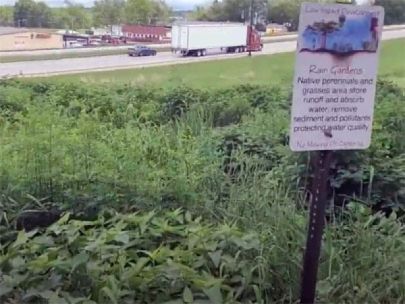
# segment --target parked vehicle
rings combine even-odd
[[[131,56],[156,56],[157,52],[157,51],[149,47],[140,45],[135,45],[135,46],[128,49],[128,55]]]
[[[248,51],[261,51],[263,47],[259,33],[250,26],[238,23],[220,23],[208,22],[200,23],[186,23],[174,25],[172,27],[172,52],[179,53],[185,56],[205,56],[208,49],[220,49],[229,53],[236,53]]]
[[[102,45],[102,44],[101,40],[95,39],[93,39],[89,41],[89,46],[98,46]]]
[[[68,47],[71,48],[79,48],[84,47],[84,44],[78,41],[72,41],[68,43]]]

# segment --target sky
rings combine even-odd
[[[208,1],[209,0],[166,0],[167,3],[174,9],[192,9],[195,5],[202,4]],[[41,0],[51,6],[62,6],[64,2],[64,0]],[[90,6],[93,4],[94,0],[73,0],[72,2],[83,4],[86,6]],[[0,5],[13,5],[15,1],[16,0],[0,0]]]

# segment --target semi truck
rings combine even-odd
[[[237,53],[249,51],[253,52],[262,50],[263,46],[259,33],[249,25],[237,23],[196,22],[198,23],[180,23],[172,26],[172,52],[179,53],[184,56],[205,56],[209,50],[216,49],[228,53]]]

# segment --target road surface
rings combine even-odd
[[[94,71],[99,71],[123,69],[148,67],[153,66],[181,64],[193,62],[235,58],[246,56],[246,53],[236,54],[229,54],[211,53],[205,57],[190,57],[184,58],[173,54],[169,52],[162,52],[154,57],[130,57],[126,55],[120,55],[104,56],[81,58],[69,58],[53,60],[30,61],[22,62],[0,63],[0,77],[31,76],[29,77],[40,76],[45,76],[65,74],[80,73]],[[253,56],[294,51],[296,47],[296,36],[290,35],[289,41],[281,41],[264,44],[264,48],[262,52],[254,52]],[[385,31],[382,39],[387,40],[401,38],[405,38],[405,29]]]

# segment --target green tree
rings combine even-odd
[[[224,0],[223,3],[223,21],[239,21],[237,22],[244,21],[244,20],[249,21],[250,19],[249,14],[250,16],[250,5],[251,1],[249,0]],[[256,11],[255,7],[256,8],[258,6],[259,0],[257,0],[253,2],[254,6],[254,15]]]
[[[210,6],[204,7],[198,7],[194,14],[192,15],[194,19],[198,20],[217,21],[228,21],[239,22],[250,21],[250,12],[251,0],[226,0],[220,1],[216,0],[212,2]],[[253,0],[253,15],[256,22],[260,22],[260,20],[266,19],[267,15],[267,0]]]
[[[34,7],[34,18],[32,21],[32,25],[30,26],[39,27],[49,27],[51,26],[52,16],[52,12],[50,8],[43,2],[38,2]]]
[[[67,0],[65,0],[66,8],[64,8],[64,12],[65,16],[64,16],[68,21],[68,28],[75,30],[80,29],[84,29],[88,28],[93,24],[91,15],[90,10],[86,9],[83,5],[76,4]]]
[[[166,4],[163,0],[127,0],[125,7],[125,22],[132,24],[151,24],[164,23],[168,21],[169,15],[170,10]]]
[[[298,29],[299,16],[301,4],[305,2],[316,2],[321,3],[331,2],[333,3],[337,1],[333,0],[311,0],[313,1],[305,0],[270,0],[268,6],[269,6],[268,13],[268,18],[270,22],[281,24],[288,24],[289,30],[294,30],[294,31]]]
[[[125,0],[97,0],[94,4],[93,10],[94,22],[96,25],[105,26],[110,26],[121,23],[123,20],[124,14]]]
[[[14,24],[13,11],[13,7],[11,6],[0,6],[0,25],[5,26],[11,26]]]
[[[66,10],[66,8],[53,8],[52,11],[52,19],[51,23],[54,28],[66,29],[71,27],[71,19],[67,13]]]
[[[14,22],[16,26],[32,26],[32,23],[35,18],[35,17],[34,13],[36,4],[34,1],[30,0],[19,0],[15,3],[14,10]]]
[[[35,2],[32,0],[19,0],[15,3],[14,10],[14,23],[16,26],[39,27],[49,27],[51,23],[52,17],[52,13],[50,8],[43,2]]]
[[[200,6],[196,6],[196,8],[191,12],[187,15],[187,18],[193,20],[208,20],[208,11],[206,7],[202,6],[198,5]]]
[[[156,0],[154,1],[153,2],[153,6],[151,22],[153,24],[157,24],[162,23],[160,24],[165,24],[167,23],[169,19],[171,14],[171,10],[170,9],[164,0]]]
[[[207,20],[210,21],[224,21],[228,19],[229,19],[228,16],[229,14],[225,12],[225,3],[214,0],[212,4],[208,9],[207,14]]]
[[[396,24],[400,24],[405,23],[405,0],[376,0],[375,3],[376,5],[380,5],[384,7],[385,9],[385,24],[389,25]]]
[[[303,1],[299,0],[290,0],[286,1],[279,0],[275,1],[269,1],[269,14],[268,19],[269,17],[270,22],[281,24],[288,24],[290,30],[295,30],[298,28],[298,24],[299,16],[300,6]]]
[[[125,9],[125,19],[127,23],[134,24],[150,24],[152,15],[153,7],[152,2],[149,0],[127,0],[126,6]]]

